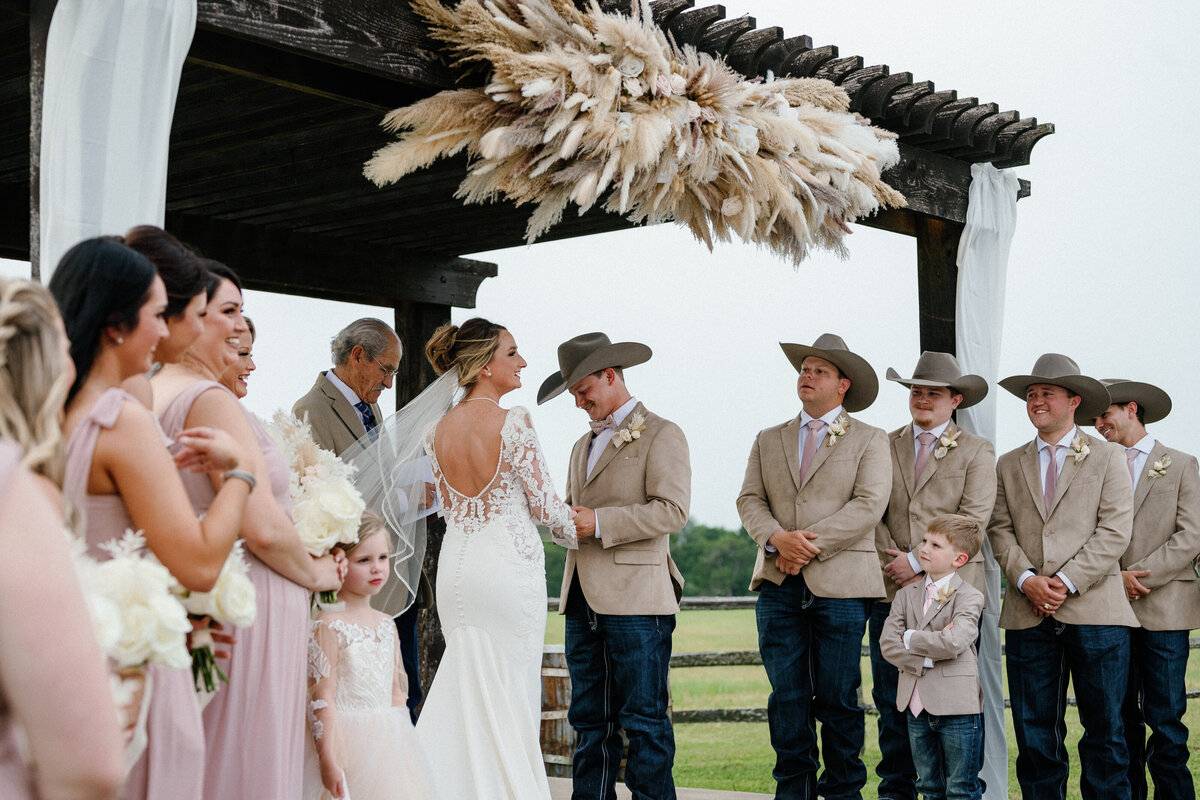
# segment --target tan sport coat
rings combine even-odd
[[[883,519],[876,529],[876,545],[881,567],[891,562],[893,557],[886,554],[886,548],[916,553],[930,520],[939,515],[957,513],[976,521],[985,530],[990,519],[996,495],[995,458],[994,448],[988,440],[962,430],[952,421],[943,435],[959,431],[954,448],[949,449],[940,460],[932,454],[927,461],[919,481],[914,485],[915,464],[913,427],[910,423],[888,435],[892,461],[892,485],[888,507]],[[986,592],[983,555],[980,551],[963,567],[956,573],[981,592]],[[888,602],[892,602],[899,587],[885,576],[884,583]]]
[[[897,710],[903,711],[907,708],[915,687],[919,690],[922,703],[928,712],[937,715],[979,714],[982,710],[982,691],[979,679],[975,641],[978,634],[978,623],[984,604],[984,595],[955,573],[947,587],[950,593],[945,605],[933,603],[924,611],[925,581],[914,582],[898,591],[880,637],[881,654],[899,670],[896,699]],[[913,630],[908,649],[904,648],[903,637],[905,630]],[[932,668],[923,666],[926,656],[935,662]]]
[[[685,436],[679,426],[650,412],[639,402],[621,426],[629,425],[635,413],[645,416],[645,428],[638,439],[618,447],[608,443],[589,476],[587,472],[588,449],[593,436],[585,434],[573,446],[568,472],[566,498],[567,503],[595,509],[600,538],[581,538],[578,550],[568,550],[560,596],[559,614],[564,614],[573,577],[578,573],[580,587],[590,607],[598,613],[612,615],[662,615],[678,613],[684,580],[670,555],[669,536],[683,528],[689,516],[691,481],[689,450]]]
[[[1124,591],[1118,561],[1129,545],[1132,522],[1132,488],[1123,448],[1084,434],[1090,453],[1079,462],[1069,450],[1060,474],[1049,515],[1045,511],[1036,440],[1000,456],[997,467],[997,497],[988,533],[997,561],[1008,579],[999,623],[1006,629],[1023,629],[1036,626],[1043,620],[1034,614],[1029,601],[1017,587],[1019,578],[1027,569],[1046,577],[1063,571],[1079,592],[1070,594],[1054,615],[1056,619],[1069,624],[1138,626]]]
[[[1121,559],[1121,569],[1134,571],[1149,570],[1149,575],[1138,580],[1152,592],[1130,604],[1141,625],[1150,630],[1188,630],[1200,627],[1200,585],[1192,568],[1192,560],[1200,550],[1200,474],[1195,457],[1167,447],[1156,441],[1135,489],[1133,533],[1129,547]],[[1171,460],[1163,474],[1155,475],[1153,465],[1167,457]]]
[[[306,414],[311,427],[314,440],[320,447],[339,455],[366,433],[359,414],[338,388],[332,384],[323,372],[318,375],[314,386],[293,405],[292,414],[300,419],[304,419]],[[377,404],[370,404],[377,423],[384,419]]]
[[[797,484],[800,460],[798,440],[800,415],[783,424],[760,431],[753,443],[737,505],[743,526],[760,547],[750,588],[756,590],[764,579],[780,585],[786,576],[775,564],[776,556],[765,549],[770,537],[779,530],[805,530],[818,534],[815,544],[822,550],[801,572],[810,591],[819,596],[834,598],[883,598],[885,591],[875,547],[875,527],[885,511],[892,480],[892,469],[885,432],[848,416],[845,435],[834,439],[829,432],[817,450],[802,485]]]

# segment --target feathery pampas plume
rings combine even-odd
[[[678,48],[653,22],[648,0],[632,0],[631,16],[603,13],[594,1],[585,13],[566,0],[463,0],[450,9],[437,0],[413,0],[412,5],[461,67],[487,70],[484,88],[445,91],[386,115],[383,125],[399,139],[377,151],[364,168],[364,175],[380,187],[465,149],[471,158],[468,173],[454,196],[471,204],[502,198],[535,205],[525,235],[530,244],[558,222],[571,202],[582,214],[598,203],[636,223],[679,222],[708,246],[734,237],[761,245],[799,265],[813,245],[846,255],[842,241],[850,222],[884,208],[906,206],[903,196],[882,181],[881,172],[899,161],[895,135],[850,112],[845,91],[824,79],[745,79],[722,62],[689,46]]]

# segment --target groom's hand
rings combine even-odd
[[[798,530],[792,531],[780,530],[771,535],[768,541],[786,561],[795,562],[803,566],[820,553],[820,549],[811,540],[817,539],[817,534],[808,531]]]
[[[577,535],[580,539],[594,536],[596,528],[596,518],[594,509],[580,506],[571,506],[572,511],[575,512],[575,523]]]

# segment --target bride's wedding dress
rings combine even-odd
[[[418,721],[418,731],[431,767],[439,797],[460,800],[549,800],[549,791],[539,743],[541,698],[540,671],[547,608],[543,545],[536,525],[548,526],[557,542],[573,549],[577,544],[570,508],[555,495],[527,410],[518,406],[509,410],[501,430],[501,448],[495,475],[479,495],[465,496],[448,483],[438,464],[434,428],[425,439],[447,527],[441,551],[436,586],[437,607],[447,647]]]

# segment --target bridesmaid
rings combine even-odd
[[[245,398],[248,392],[247,380],[250,374],[257,369],[253,359],[252,352],[256,335],[255,326],[249,317],[243,316],[243,320],[248,329],[240,335],[236,361],[221,374],[220,382],[240,399]]]
[[[126,529],[142,530],[150,550],[187,590],[206,591],[212,587],[240,529],[254,477],[243,468],[254,463],[246,450],[222,431],[183,431],[175,438],[180,450],[173,462],[153,414],[120,388],[124,380],[149,370],[157,344],[167,335],[163,316],[167,301],[164,285],[147,259],[115,240],[97,238],[84,241],[66,252],[48,286],[62,313],[77,374],[68,393],[64,431],[68,439],[64,493],[86,514],[85,538],[94,557],[105,558],[99,544],[122,535]],[[147,749],[129,772],[125,798],[200,798],[205,739],[190,671],[151,668]],[[198,521],[176,468],[185,463],[207,471],[220,492],[203,521]]]
[[[5,570],[0,582],[0,797],[13,800],[61,798],[112,798],[119,786],[123,772],[122,739],[108,686],[108,669],[88,623],[87,611],[71,564],[57,489],[65,462],[58,419],[73,373],[55,303],[43,287],[27,281],[0,279],[0,548],[5,554]],[[23,730],[29,764],[18,748],[13,725],[18,722]]]
[[[251,494],[241,532],[249,552],[250,574],[257,593],[257,619],[249,629],[239,630],[226,671],[231,681],[210,702],[203,712],[207,751],[204,793],[205,798],[299,798],[303,771],[304,710],[309,609],[308,592],[340,588],[344,558],[324,557],[316,560],[306,552],[290,519],[289,468],[282,454],[252,415],[242,409],[235,396],[217,380],[237,358],[240,335],[248,331],[241,313],[242,297],[240,282],[229,268],[218,262],[203,260],[210,277],[204,331],[178,364],[168,364],[152,378],[155,409],[168,436],[187,426],[223,425],[242,446],[255,451],[253,460],[260,487]],[[188,476],[188,492],[200,510],[212,495],[212,486]]]

